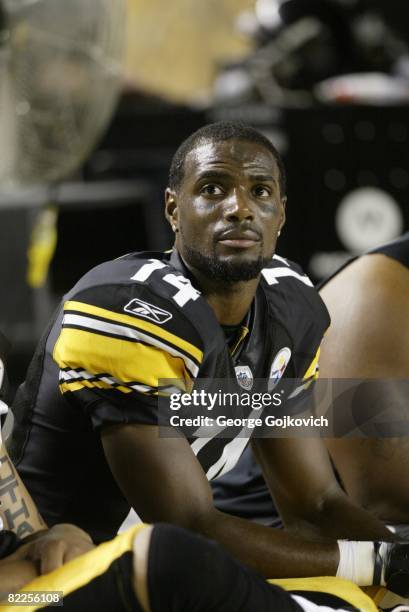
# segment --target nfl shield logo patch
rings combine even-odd
[[[248,391],[252,388],[254,380],[253,375],[249,366],[244,365],[240,366],[235,366],[235,371],[238,384],[243,388]]]

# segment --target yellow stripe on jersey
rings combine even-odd
[[[64,306],[64,311],[70,310],[111,320],[119,324],[123,323],[152,334],[167,342],[169,342],[178,347],[193,357],[197,362],[201,363],[203,359],[203,352],[195,346],[170,332],[155,324],[129,315],[114,312],[88,304],[76,301],[67,301]]]
[[[302,379],[302,384],[295,388],[292,392],[288,397],[288,399],[293,399],[298,396],[301,392],[306,391],[311,385],[319,376],[319,370],[318,363],[320,352],[320,347],[319,347],[311,363],[305,373]]]
[[[377,612],[378,609],[374,602],[355,584],[347,580],[336,577],[312,577],[310,578],[280,579],[274,579],[268,580],[269,583],[277,585],[290,592],[296,591],[298,595],[303,596],[302,591],[308,591],[328,593],[341,598],[362,612]]]
[[[103,373],[108,373],[122,383],[135,382],[157,388],[159,379],[181,379],[186,382],[191,380],[184,361],[181,357],[174,357],[164,350],[137,342],[129,342],[120,338],[99,335],[85,330],[67,328],[63,328],[54,348],[53,358],[62,370],[69,368],[74,370],[80,368],[84,370],[89,374],[97,376]],[[64,381],[61,386],[62,392],[91,386],[101,388],[101,381],[86,380],[80,381],[73,379],[72,383]]]
[[[76,558],[53,572],[40,576],[24,586],[19,592],[45,591],[62,591],[64,597],[90,583],[96,578],[106,572],[114,561],[126,553],[133,551],[134,539],[139,532],[148,526],[144,524],[138,524],[108,542],[104,543],[87,553]],[[24,610],[31,612],[43,607],[45,603],[24,606]],[[4,604],[0,605],[0,609],[5,612],[15,612],[15,606]]]
[[[314,377],[314,379],[318,378],[319,373],[318,364],[320,353],[320,347],[318,347],[316,354],[307,370],[303,376],[303,380],[307,379],[311,377]]]

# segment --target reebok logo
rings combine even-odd
[[[162,324],[166,322],[172,318],[172,314],[165,310],[136,298],[128,303],[124,308],[124,311],[136,316],[144,318],[158,324]]]

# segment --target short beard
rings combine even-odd
[[[264,267],[271,261],[271,257],[263,257],[260,255],[254,261],[240,262],[235,262],[219,260],[215,255],[210,256],[204,255],[199,251],[185,244],[184,247],[186,260],[188,264],[202,273],[211,280],[222,281],[226,284],[231,284],[242,281],[248,281],[257,278]]]

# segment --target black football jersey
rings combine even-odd
[[[104,455],[100,438],[100,429],[108,425],[125,423],[158,424],[158,395],[167,394],[162,380],[178,380],[182,390],[191,390],[198,379],[228,379],[243,385],[243,378],[266,379],[277,374],[277,356],[286,356],[279,376],[310,380],[316,378],[319,347],[329,319],[325,306],[309,280],[297,265],[276,256],[264,270],[250,311],[239,332],[234,346],[229,345],[212,309],[195,284],[176,251],[166,253],[134,253],[98,266],[85,275],[65,297],[57,315],[42,339],[30,366],[26,381],[18,391],[14,405],[16,423],[10,445],[10,451],[22,477],[47,523],[72,522],[85,529],[98,541],[113,536],[130,508],[113,479]],[[246,438],[224,438],[220,435],[215,438],[192,437],[189,442],[209,479],[221,476],[234,467],[248,442]]]
[[[378,254],[382,254],[398,261],[403,265],[409,268],[409,231],[394,240],[390,242],[377,247],[365,253],[365,255]],[[323,287],[344,269],[361,256],[353,256],[332,274],[317,284],[316,288],[319,290]]]
[[[409,231],[392,242],[377,248],[372,251],[372,253],[378,253],[383,254],[389,257],[398,261],[403,265],[409,268]]]

